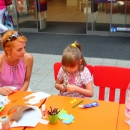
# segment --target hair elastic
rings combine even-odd
[[[76,48],[76,44],[74,43],[72,43],[71,46]]]

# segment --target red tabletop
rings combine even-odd
[[[51,129],[60,130],[81,130],[79,129],[86,130],[116,130],[117,120],[118,116],[119,104],[114,102],[109,102],[101,101],[97,100],[99,106],[96,107],[83,109],[78,107],[72,108],[72,106],[73,106],[80,101],[83,100],[82,104],[86,104],[95,101],[95,100],[88,99],[84,99],[61,96],[60,96],[53,95],[49,97],[46,102],[47,109],[49,109],[50,105],[53,107],[57,107],[60,109],[64,109],[66,110],[68,114],[72,114],[75,117],[74,122],[68,125],[69,124],[64,124],[62,121],[58,120],[57,124],[53,125],[49,123],[48,125],[41,124],[39,123],[35,128],[31,128],[27,127],[26,130],[43,130],[41,129],[48,130],[53,130]],[[77,99],[78,100],[74,103],[69,103],[75,99]]]
[[[130,124],[129,126],[126,122],[125,124],[124,118],[125,120],[125,104],[120,104],[119,109],[119,115],[118,119],[117,130],[130,130]]]

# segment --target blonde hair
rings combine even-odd
[[[5,53],[7,54],[7,53],[5,49],[6,48],[10,49],[11,50],[12,49],[14,44],[18,42],[27,42],[27,38],[26,37],[22,35],[23,36],[18,36],[15,40],[9,41],[7,41],[9,38],[10,37],[14,34],[17,34],[18,32],[19,31],[10,30],[6,31],[7,32],[3,35],[2,42],[2,47]]]
[[[61,61],[63,66],[68,67],[75,67],[78,63],[79,67],[79,71],[82,71],[86,65],[86,62],[81,52],[81,46],[76,40],[75,42],[70,45],[69,45],[64,49],[62,57],[62,61]],[[80,60],[82,60],[81,64],[80,65]]]

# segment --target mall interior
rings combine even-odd
[[[28,40],[26,46],[26,50],[34,56],[34,62],[32,74],[30,82],[30,87],[33,92],[37,92],[42,91],[51,94],[57,94],[60,92],[54,88],[54,82],[55,84],[53,66],[55,62],[60,62],[61,60],[62,53],[65,47],[75,41],[77,41],[83,46],[82,51],[84,56],[87,63],[93,66],[98,65],[118,66],[130,68],[130,64],[130,5],[129,1],[93,0],[46,0],[13,0],[13,4],[8,7],[8,11],[13,21],[15,29],[20,31],[26,36]],[[98,87],[94,86],[95,93],[93,99],[97,99],[98,95]],[[108,96],[109,88],[106,93],[106,99]],[[116,94],[119,95],[119,91],[118,90]]]
[[[130,0],[121,1],[115,0],[13,0],[13,4],[9,6],[8,7],[8,11],[12,18],[14,25],[15,29],[17,30],[34,33],[32,32],[45,33],[43,32],[50,33],[54,33],[81,34],[86,35],[119,36],[130,36]]]

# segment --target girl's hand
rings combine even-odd
[[[63,92],[67,92],[66,86],[65,88],[62,84],[62,88],[60,90]]]
[[[66,88],[66,90],[70,92],[71,93],[76,92],[77,88],[77,86],[75,85],[67,85]]]
[[[6,96],[7,96],[13,93],[15,90],[14,90],[9,87],[1,87],[0,90],[0,94]]]

